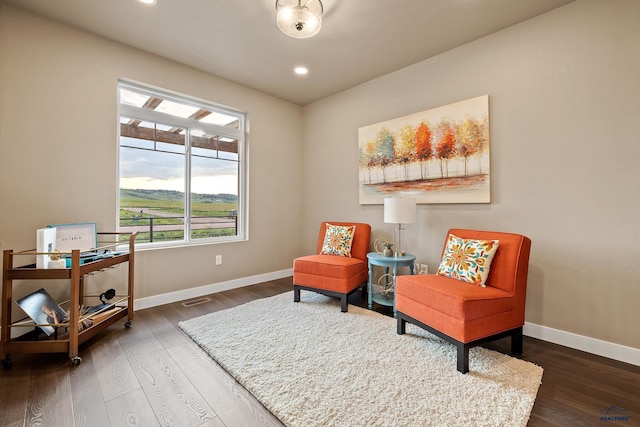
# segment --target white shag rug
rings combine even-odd
[[[456,352],[454,346],[409,323],[404,336],[396,334],[396,319],[349,304],[348,313],[341,313],[338,301],[315,293],[302,291],[301,303],[293,303],[293,293],[289,292],[182,322],[178,325],[215,360],[288,427],[336,426],[509,426],[526,426],[541,381],[543,369],[531,363],[479,347],[470,350],[469,373],[464,375],[456,371]]]

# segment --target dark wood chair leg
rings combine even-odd
[[[341,312],[347,312],[348,310],[348,296],[347,294],[343,294],[341,297]]]
[[[294,286],[294,302],[300,302],[300,288],[296,286]]]
[[[465,375],[469,370],[469,347],[463,343],[456,343],[457,351],[457,370]]]
[[[402,317],[400,313],[398,313],[397,322],[397,334],[401,335],[405,334],[406,326],[406,320],[403,318]]]
[[[511,353],[517,355],[521,355],[523,351],[523,331],[522,327],[520,327],[512,334],[511,339]]]

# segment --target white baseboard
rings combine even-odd
[[[579,350],[638,366],[640,366],[640,349],[621,345],[597,339],[531,323],[525,323],[522,334],[535,338]]]
[[[194,288],[173,292],[143,298],[135,299],[134,304],[134,310],[139,310],[176,302],[195,298],[210,294],[238,288],[278,279],[289,277],[293,275],[293,269],[286,269],[284,270],[262,274],[223,282],[215,283]]]

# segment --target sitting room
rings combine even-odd
[[[367,0],[91,1],[0,0],[0,247],[4,255],[0,426],[30,425],[315,426],[547,425],[640,425],[640,249],[640,177],[637,123],[640,112],[640,2],[636,0],[511,0],[374,2]],[[45,230],[72,224],[94,224],[98,233],[122,233],[96,272],[72,255],[66,262],[49,255],[51,266],[22,277],[18,267],[39,262],[38,230]],[[82,322],[82,304],[56,317],[55,329],[32,320],[19,302],[44,290],[57,303],[91,296],[90,305],[122,305],[127,308],[99,331]],[[450,271],[452,236],[498,242],[481,283],[468,283]],[[389,199],[412,200],[409,217],[388,211]],[[343,237],[354,223],[347,251],[330,246]],[[504,285],[505,271],[514,271],[518,284]],[[489,312],[473,304],[491,298]]]

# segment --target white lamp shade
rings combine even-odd
[[[404,224],[415,223],[416,219],[416,198],[384,198],[384,222],[389,223]]]
[[[322,22],[323,6],[321,0],[276,0],[276,20],[278,28],[284,33],[291,37],[300,39],[312,37],[320,31]]]

